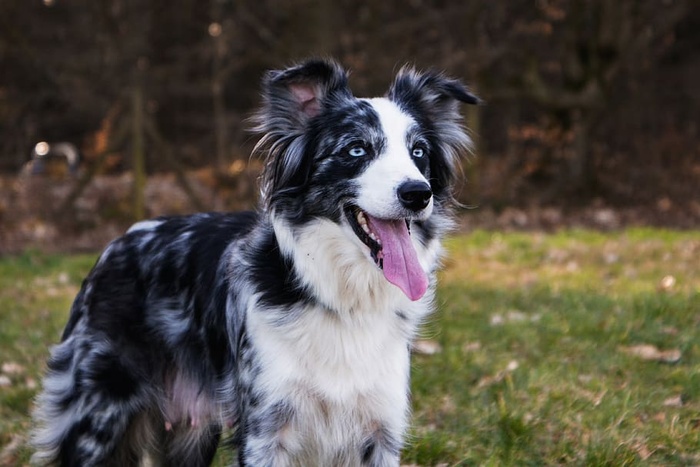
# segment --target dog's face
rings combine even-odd
[[[327,61],[311,61],[288,70],[269,73],[264,83],[264,108],[258,117],[259,129],[264,135],[259,146],[267,152],[267,164],[263,179],[263,196],[268,208],[291,224],[303,224],[317,218],[327,218],[341,226],[350,238],[384,273],[387,280],[396,285],[412,300],[420,298],[428,287],[428,279],[419,262],[410,230],[421,229],[423,237],[430,236],[428,224],[435,212],[444,215],[451,197],[450,190],[456,156],[469,147],[469,139],[460,124],[457,102],[477,103],[477,99],[460,83],[434,73],[421,74],[409,69],[400,71],[385,98],[363,99],[354,97],[348,88],[346,72],[335,63]]]

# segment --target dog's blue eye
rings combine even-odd
[[[414,148],[412,151],[412,157],[417,158],[421,158],[423,157],[425,153],[424,149],[420,148]]]
[[[356,147],[351,148],[348,152],[349,155],[353,157],[361,157],[366,155],[367,153],[366,149],[360,146],[356,146]]]

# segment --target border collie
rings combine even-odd
[[[463,84],[438,73],[401,69],[384,98],[355,98],[349,89],[346,72],[332,60],[311,60],[286,70],[268,72],[263,81],[263,106],[254,121],[262,136],[255,150],[265,158],[259,211],[246,213],[200,214],[139,222],[106,248],[79,290],[60,344],[53,348],[35,413],[35,461],[69,466],[138,465],[144,457],[156,465],[209,466],[223,432],[229,433],[241,466],[397,466],[409,415],[409,350],[420,323],[430,313],[435,289],[435,274],[441,254],[440,239],[450,225],[451,186],[457,160],[470,146],[458,109],[459,102],[474,104],[478,101]]]

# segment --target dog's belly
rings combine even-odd
[[[222,412],[215,400],[208,392],[202,390],[202,385],[184,374],[178,372],[172,374],[166,379],[165,386],[166,397],[162,409],[167,432],[174,428],[195,429],[206,427],[210,422],[218,423]]]
[[[409,352],[407,339],[397,318],[393,313],[371,311],[359,312],[352,317],[340,317],[322,308],[309,308],[300,314],[299,320],[290,324],[276,325],[253,313],[249,315],[249,329],[261,366],[256,386],[266,388],[266,399],[272,404],[283,403],[290,408],[290,419],[279,431],[279,442],[287,452],[295,452],[302,460],[306,454],[317,459],[319,454],[328,459],[346,458],[350,453],[359,452],[359,445],[376,431],[385,429],[401,433],[406,422],[408,407]]]

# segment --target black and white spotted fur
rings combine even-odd
[[[136,465],[148,457],[153,465],[197,466],[210,464],[223,431],[229,432],[241,466],[397,466],[409,412],[409,346],[421,322],[431,310],[442,236],[449,224],[450,190],[456,160],[470,142],[461,124],[457,103],[478,101],[461,83],[432,72],[400,71],[385,98],[359,99],[348,88],[346,71],[330,60],[312,60],[289,69],[267,73],[263,85],[263,106],[255,122],[263,135],[256,150],[266,158],[259,212],[162,218],[138,223],[105,249],[77,295],[60,344],[53,348],[35,412],[36,461],[67,466]]]

